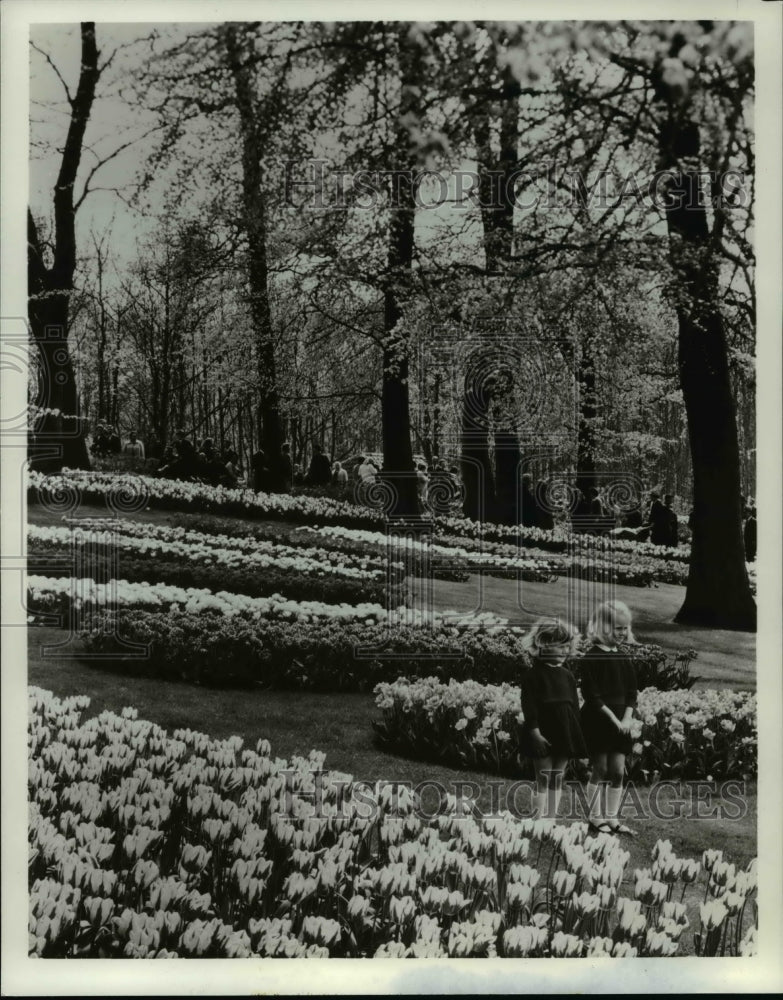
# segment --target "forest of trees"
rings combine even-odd
[[[65,428],[62,455],[38,462],[43,469],[90,464],[84,436],[102,420],[166,445],[177,427],[235,448],[245,463],[259,445],[272,454],[288,439],[296,462],[305,464],[317,442],[336,460],[375,450],[398,481],[398,514],[416,510],[414,455],[461,464],[467,516],[489,516],[525,467],[538,476],[567,471],[584,490],[604,471],[629,471],[650,487],[677,494],[694,507],[692,574],[680,620],[749,628],[756,619],[742,551],[740,493],[755,493],[752,25],[726,22],[369,22],[258,22],[139,30],[138,42],[115,46],[109,26],[81,25],[78,80],[62,80],[61,137],[38,143],[38,154],[58,164],[52,199],[29,206],[30,332],[53,373],[47,429]],[[136,156],[138,171],[116,198],[146,221],[142,236],[82,224],[86,200],[116,155]],[[91,155],[90,113],[106,89],[147,119],[135,145],[118,135],[113,151]],[[38,73],[56,72],[59,51],[34,43]]]

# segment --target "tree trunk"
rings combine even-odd
[[[398,164],[399,170],[390,182],[390,219],[388,241],[388,269],[384,292],[384,346],[383,350],[382,409],[383,470],[392,488],[393,498],[387,510],[390,516],[409,516],[419,513],[417,484],[414,470],[409,399],[409,360],[407,335],[400,331],[399,324],[402,315],[401,302],[403,295],[409,291],[414,247],[415,194],[414,189],[415,163],[410,162],[406,152],[410,145],[410,137],[405,123],[406,117],[417,106],[416,91],[415,54],[407,37],[407,27],[403,25],[398,34],[398,54],[400,66],[400,100],[392,161]]]
[[[81,67],[77,90],[71,102],[71,116],[54,193],[54,245],[52,267],[46,267],[42,246],[32,215],[28,208],[28,315],[33,339],[39,350],[46,384],[45,409],[59,410],[66,420],[48,414],[39,426],[41,435],[58,446],[59,453],[56,457],[31,456],[31,466],[41,471],[55,472],[65,466],[90,469],[90,464],[68,339],[69,327],[69,311],[76,261],[74,188],[80,162],[85,131],[90,115],[99,73],[94,22],[81,22]]]
[[[596,485],[596,434],[595,423],[597,415],[597,405],[595,359],[593,351],[593,331],[585,328],[577,375],[578,385],[578,418],[577,441],[576,485],[586,496],[590,489]]]
[[[463,507],[465,515],[475,520],[493,519],[508,524],[517,523],[521,454],[518,436],[507,426],[494,435],[494,464],[490,444],[490,422],[488,412],[492,394],[487,386],[466,385],[462,416],[462,470],[465,489]],[[520,84],[507,66],[501,71],[502,97],[500,109],[500,152],[496,162],[490,143],[492,104],[483,109],[474,130],[477,150],[480,200],[486,268],[489,274],[502,275],[512,256],[514,203],[513,176],[518,162]],[[485,60],[485,75],[490,79],[496,68],[497,53],[492,49]]]
[[[229,67],[234,80],[236,105],[241,123],[243,215],[248,247],[248,273],[251,313],[255,330],[259,387],[258,421],[262,447],[268,457],[278,456],[283,441],[281,427],[276,365],[268,282],[263,160],[264,148],[255,107],[252,75],[247,63],[243,61],[242,48],[237,36],[237,26],[230,23],[221,28]]]
[[[700,144],[698,124],[672,111],[660,131],[661,166],[671,171],[672,180],[666,212],[672,264],[682,286],[677,305],[679,374],[686,410],[693,471],[694,524],[686,598],[675,620],[682,623],[753,631],[756,626],[756,607],[749,585],[742,537],[740,468],[735,409],[729,374],[726,338],[719,302],[718,270],[711,248],[706,211],[700,199],[698,165]]]

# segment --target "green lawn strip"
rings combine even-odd
[[[29,631],[28,683],[53,692],[58,697],[81,694],[92,698],[85,717],[133,706],[141,716],[162,726],[170,733],[178,727],[188,727],[221,739],[237,734],[252,748],[262,736],[270,740],[274,754],[287,758],[316,749],[326,752],[326,767],[351,774],[356,780],[410,782],[414,787],[426,782],[438,782],[454,792],[456,782],[472,782],[482,788],[477,807],[488,811],[492,800],[504,803],[513,781],[478,772],[464,771],[408,759],[381,751],[373,745],[372,720],[380,717],[371,694],[217,690],[144,678],[127,678],[63,656],[42,657],[41,645],[62,642],[63,632],[50,628],[36,628]],[[650,867],[650,852],[657,839],[668,839],[679,856],[699,858],[706,847],[721,847],[727,859],[743,867],[756,855],[756,788],[751,785],[746,792],[747,812],[743,818],[668,819],[649,816],[649,790],[640,786],[636,788],[646,817],[635,819],[629,806],[626,811],[628,824],[638,832],[637,838],[623,838],[624,847],[631,853],[624,892],[632,894],[634,869]],[[692,925],[696,926],[703,890],[689,889],[685,897]],[[521,787],[515,803],[523,815],[530,809],[528,787]],[[693,793],[691,785],[661,796],[665,803],[675,796],[688,801]],[[432,785],[423,792],[425,809],[434,810],[438,796]],[[76,657],[80,649],[76,640],[68,645],[68,655]],[[489,781],[499,782],[498,791],[490,792]],[[472,789],[469,785],[462,793],[470,796]]]

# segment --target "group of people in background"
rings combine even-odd
[[[165,449],[156,474],[161,477],[203,481],[211,485],[237,486],[241,479],[242,473],[237,452],[229,447],[218,451],[212,438],[204,438],[198,448],[183,428],[176,432],[173,443]]]
[[[230,447],[216,449],[213,439],[206,438],[197,446],[183,428],[179,429],[172,442],[163,450],[153,435],[146,445],[132,428],[124,443],[116,426],[101,421],[97,426],[91,445],[92,454],[97,457],[119,456],[129,467],[169,478],[204,481],[212,485],[236,486],[247,484],[256,492],[290,492],[294,487],[334,488],[339,494],[347,491],[351,476],[343,461],[331,461],[321,445],[316,444],[306,472],[292,460],[290,443],[284,443],[276,455],[268,455],[260,448],[251,455],[249,474],[245,476],[238,453]],[[596,486],[583,491],[578,489],[569,514],[572,529],[579,532],[606,533],[668,547],[677,547],[679,543],[679,521],[674,508],[674,494],[650,493],[647,504],[623,513],[613,510]],[[515,523],[546,530],[555,527],[555,509],[548,499],[548,484],[542,480],[536,483],[527,472],[521,478],[521,488],[515,511]],[[423,509],[432,509],[433,497],[459,499],[461,482],[458,466],[447,467],[442,459],[436,459],[430,469],[419,459],[415,464],[418,493]],[[755,562],[757,543],[755,502],[742,496],[741,500],[745,551],[747,562]],[[380,467],[370,455],[363,455],[355,467],[354,476],[357,483],[371,484],[380,474]],[[687,525],[693,527],[692,510]]]

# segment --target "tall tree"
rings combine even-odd
[[[417,43],[410,35],[410,25],[403,22],[396,28],[393,39],[399,74],[398,81],[399,95],[393,130],[393,145],[390,151],[392,169],[389,180],[388,272],[384,287],[384,331],[382,405],[382,430],[384,470],[395,493],[390,515],[412,515],[418,512],[418,499],[411,438],[408,339],[402,324],[402,300],[409,295],[414,248],[415,192],[417,159],[410,138],[410,122],[417,109],[418,81],[416,70]]]
[[[718,256],[707,216],[705,196],[723,199],[723,190],[703,192],[703,155],[699,124],[690,100],[688,81],[681,55],[692,59],[697,52],[680,31],[673,36],[667,55],[656,66],[652,77],[657,101],[664,109],[658,133],[660,165],[670,178],[665,205],[672,264],[682,292],[677,301],[679,374],[686,409],[693,471],[693,535],[686,598],[676,617],[677,622],[727,628],[756,629],[756,607],[749,585],[742,534],[741,481],[735,406],[729,370],[727,340],[721,309]],[[753,71],[750,54],[734,61],[734,87],[740,106],[752,87]]]
[[[277,456],[283,442],[274,340],[270,302],[267,248],[267,214],[264,168],[266,139],[269,130],[275,128],[277,116],[258,106],[249,56],[255,53],[253,33],[245,34],[236,24],[228,23],[220,31],[235,90],[235,101],[239,122],[241,147],[243,223],[247,240],[247,275],[250,297],[250,307],[256,337],[259,395],[258,415],[260,439],[267,456]]]
[[[71,114],[53,197],[54,217],[54,236],[50,262],[44,242],[32,213],[28,207],[28,313],[32,338],[41,356],[43,377],[46,381],[46,409],[58,411],[62,415],[47,414],[39,426],[40,433],[57,446],[59,454],[52,456],[47,452],[31,456],[31,466],[42,471],[57,471],[64,466],[90,468],[73,365],[69,348],[69,311],[77,260],[76,251],[75,216],[78,205],[74,193],[87,124],[89,119],[101,70],[94,22],[81,22],[81,66],[77,90],[73,96],[66,90]]]

